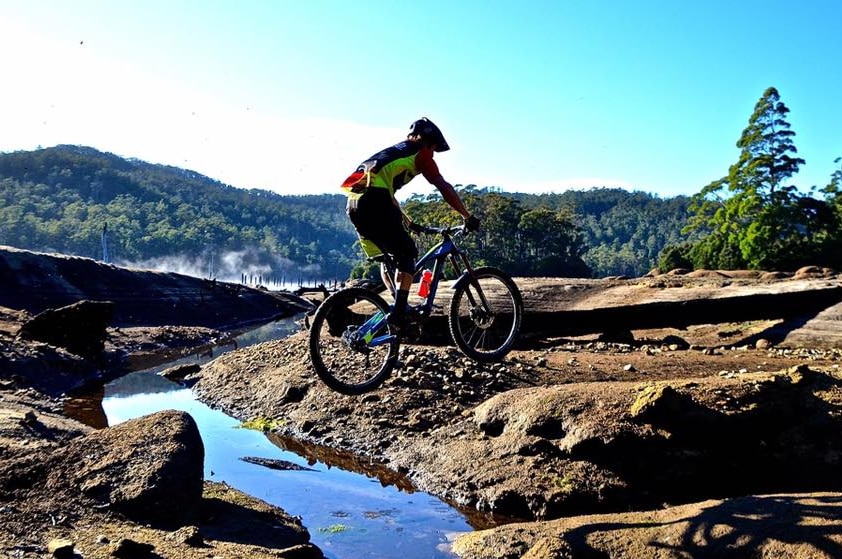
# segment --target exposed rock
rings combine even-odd
[[[47,552],[53,557],[57,559],[71,559],[75,554],[74,548],[75,544],[72,540],[60,538],[58,539],[54,539],[49,542],[47,546]]]
[[[53,502],[61,503],[66,508],[69,502],[80,506],[119,511],[129,517],[151,523],[182,524],[194,515],[202,495],[204,450],[200,435],[193,419],[184,412],[165,411],[82,436],[57,448],[45,459],[33,453],[6,462],[0,461],[0,491],[13,492],[37,487],[47,491],[50,497],[41,504],[49,510]]]
[[[294,463],[285,460],[250,456],[240,457],[242,461],[253,464],[276,470],[291,471],[316,471],[311,468],[304,467]]]
[[[199,364],[183,364],[172,367],[170,367],[158,373],[161,376],[172,381],[181,381],[188,377],[197,373],[202,369]]]
[[[635,512],[582,516],[532,524],[512,524],[462,535],[455,540],[452,549],[461,559],[550,559],[596,557],[608,559],[642,558],[677,559],[689,557],[788,557],[802,559],[833,557],[842,546],[842,532],[838,529],[842,511],[842,496],[838,493],[771,495],[742,497],[729,500],[715,500],[645,512]]]
[[[194,547],[199,547],[205,545],[205,543],[200,530],[197,526],[186,526],[179,529],[167,536],[168,540],[173,542],[180,543]]]
[[[82,300],[111,301],[114,305],[113,324],[120,327],[179,325],[204,326],[222,329],[231,329],[251,323],[260,323],[276,318],[293,315],[311,309],[312,304],[298,296],[251,288],[241,285],[192,277],[181,274],[123,268],[86,258],[32,252],[8,247],[0,247],[0,277],[4,278],[0,296],[0,306],[35,313],[72,304]]]
[[[684,268],[676,268],[666,272],[666,275],[670,275],[674,276],[676,275],[680,276],[689,274],[692,270]]]
[[[541,518],[601,511],[638,509],[718,494],[737,495],[752,491],[825,490],[839,485],[841,400],[838,370],[839,352],[781,344],[782,337],[770,337],[776,345],[758,353],[754,341],[767,334],[767,321],[733,327],[701,351],[686,351],[661,335],[633,334],[645,343],[543,339],[539,358],[527,346],[499,364],[477,364],[446,348],[402,347],[399,366],[381,390],[359,399],[330,393],[312,374],[303,337],[243,349],[202,369],[201,397],[240,418],[267,417],[281,430],[319,446],[320,452],[354,451],[362,464],[406,472],[417,486],[472,509]],[[116,489],[129,478],[116,479],[113,485],[67,439],[47,442],[51,450],[0,456],[0,489],[3,499],[4,542],[28,537],[29,527],[70,526],[76,518],[125,519],[118,503],[140,498]],[[688,297],[703,311],[713,297],[720,311],[735,301],[722,301],[743,280],[738,276],[695,278],[665,275],[644,280],[613,278],[597,282],[601,294],[574,282],[523,282],[529,317],[563,308],[596,308],[594,300],[620,307],[659,298],[682,310]],[[264,512],[234,526],[229,520],[253,502],[217,500],[205,484],[201,520],[187,519],[217,556],[238,556],[223,546],[234,539],[269,548],[248,556],[320,556],[299,525],[285,524],[286,548],[281,550]],[[153,542],[160,556],[206,557],[211,550],[178,548],[176,553],[163,552],[161,533],[142,520],[127,530],[93,528],[87,533],[76,522],[77,549],[90,553],[96,536],[115,542],[129,534],[136,542]],[[513,556],[562,556],[581,544],[547,534],[531,538],[532,525],[506,537]],[[26,413],[5,418],[14,436],[44,430],[50,418],[39,409],[28,420]],[[698,508],[672,520],[716,526],[731,513],[726,507]],[[642,532],[624,549],[652,556],[651,534]],[[823,291],[811,312],[837,295],[838,280],[820,282],[832,291]],[[656,321],[673,323],[710,314],[663,313]],[[801,289],[793,284],[749,288],[762,295]],[[672,289],[690,281],[710,281],[706,293]],[[11,391],[28,383],[1,370]],[[0,347],[9,364],[19,363],[15,348]],[[839,534],[839,514],[828,508],[828,524]],[[633,318],[646,321],[653,307],[637,307]],[[776,372],[798,360],[818,366]],[[765,312],[779,312],[759,298],[751,303]],[[669,557],[671,541],[660,540],[657,552]],[[751,541],[758,524],[739,524]],[[797,525],[786,526],[786,537],[803,535]],[[611,540],[624,531],[614,525],[604,538]],[[153,458],[144,464],[154,470],[159,456],[149,449]],[[709,548],[691,548],[689,554],[705,555]],[[805,280],[806,291],[815,290],[817,280]],[[65,472],[48,476],[45,470],[54,467]],[[744,518],[742,511],[733,516],[734,526]],[[101,449],[87,438],[88,451]],[[30,477],[51,482],[32,485]],[[80,496],[79,485],[92,491]]]
[[[110,545],[110,555],[119,559],[140,559],[146,557],[152,557],[154,546],[150,544],[135,541],[128,538],[123,538]]]
[[[747,350],[720,352],[708,356],[687,350],[653,351],[651,355],[621,344],[568,343],[563,351],[540,352],[547,365],[538,371],[535,357],[489,365],[473,363],[456,351],[409,346],[401,349],[401,366],[383,389],[357,399],[334,394],[314,377],[306,359],[306,336],[298,335],[281,342],[269,342],[226,355],[205,366],[197,390],[201,397],[239,417],[284,418],[273,425],[280,433],[376,457],[396,471],[406,471],[419,488],[479,510],[523,518],[542,518],[682,500],[749,491],[796,491],[809,487],[828,490],[841,486],[837,472],[842,441],[834,430],[842,431],[842,418],[832,413],[842,396],[842,380],[830,373],[817,371],[747,372],[742,360]],[[277,397],[280,387],[309,378],[309,388],[300,402],[281,402]],[[711,362],[711,376],[666,380],[705,360]],[[647,378],[656,379],[641,385],[640,357],[647,358]],[[610,373],[612,382],[583,382],[606,377]],[[827,359],[840,359],[835,352],[822,352]],[[570,383],[541,387],[534,384],[560,382]],[[728,376],[715,376],[723,368],[730,370]],[[237,373],[248,363],[249,375]],[[615,354],[612,362],[604,359],[607,352]],[[760,359],[775,362],[765,351]],[[635,366],[623,372],[624,362]]]
[[[204,447],[194,420],[184,412],[164,411],[90,434],[57,453],[56,460],[77,465],[70,479],[58,478],[50,473],[47,478],[47,485],[59,487],[71,483],[87,497],[137,520],[178,524],[188,521],[195,513],[202,494]],[[65,472],[67,468],[59,468],[58,472]]]
[[[834,270],[825,267],[813,266],[806,266],[798,269],[794,274],[794,278],[798,279],[820,277],[830,277],[834,275]]]
[[[54,346],[63,348],[87,359],[95,360],[101,357],[104,349],[107,328],[112,318],[114,306],[112,302],[83,300],[67,306],[56,309],[48,309],[36,315],[21,326],[18,335],[25,339],[44,342]]]

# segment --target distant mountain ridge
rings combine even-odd
[[[61,145],[40,150],[0,153],[0,244],[31,250],[55,252],[104,259],[114,263],[181,272],[201,277],[248,281],[257,278],[263,283],[345,279],[362,258],[353,229],[345,213],[344,195],[282,195],[265,190],[237,188],[190,170],[122,157],[83,146]],[[618,275],[642,275],[655,266],[662,247],[685,240],[681,232],[687,218],[688,197],[661,199],[654,195],[611,188],[597,188],[536,195],[507,193],[471,185],[465,187],[482,209],[482,198],[491,193],[506,196],[526,208],[545,207],[572,211],[587,248],[583,258],[595,276]]]
[[[234,188],[193,171],[124,158],[87,147],[62,145],[37,151],[0,154],[0,243],[32,250],[49,250],[69,254],[102,258],[104,228],[110,254],[115,261],[132,262],[178,257],[198,267],[207,268],[207,275],[230,274],[332,277],[346,273],[358,258],[352,248],[356,237],[344,213],[343,195],[285,196],[266,191]]]

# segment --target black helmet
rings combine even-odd
[[[409,135],[417,135],[426,143],[435,144],[435,152],[441,152],[448,151],[450,148],[439,128],[431,121],[428,118],[424,117],[410,124]]]

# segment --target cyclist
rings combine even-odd
[[[361,164],[341,185],[347,195],[347,213],[359,236],[361,245],[367,257],[372,258],[385,252],[395,256],[397,263],[395,305],[388,318],[389,322],[399,330],[405,325],[409,290],[413,280],[415,261],[418,256],[418,250],[406,227],[413,228],[411,220],[403,213],[395,196],[396,192],[419,173],[442,194],[444,200],[465,219],[466,230],[475,230],[479,228],[479,220],[469,212],[453,186],[443,178],[433,158],[434,152],[443,152],[451,149],[439,128],[425,117],[411,123],[407,139],[375,154]],[[383,277],[384,282],[388,285],[390,278]]]

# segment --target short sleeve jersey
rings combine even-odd
[[[343,182],[342,187],[350,194],[362,194],[366,188],[382,188],[388,190],[392,196],[402,187],[418,174],[422,174],[429,182],[434,183],[440,175],[437,165],[433,158],[433,150],[419,142],[403,141],[379,152],[372,156],[364,162]]]

